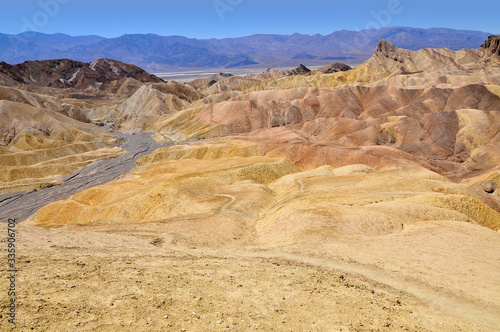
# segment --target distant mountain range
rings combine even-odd
[[[125,35],[115,38],[105,38],[97,36],[82,36],[74,37],[63,34],[48,35],[43,33],[27,32],[16,35],[0,34],[0,60],[12,64],[20,63],[27,60],[43,60],[59,58],[67,58],[80,61],[91,62],[101,58],[110,58],[134,64],[151,72],[170,71],[209,68],[231,68],[244,66],[269,67],[297,66],[300,61],[309,66],[326,64],[333,61],[341,61],[351,64],[359,64],[371,56],[379,40],[384,39],[402,48],[413,50],[424,48],[447,48],[454,50],[465,48],[478,48],[490,34],[486,32],[438,28],[426,29],[403,27],[390,27],[374,30],[350,31],[343,30],[327,35],[305,35],[301,34],[285,35],[263,34],[237,38],[213,39],[196,39],[179,36],[161,36],[153,34],[143,34]]]

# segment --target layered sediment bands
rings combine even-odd
[[[2,118],[0,122],[1,158],[0,180],[2,181],[1,192],[8,192],[24,190],[37,190],[61,184],[62,176],[73,172],[98,160],[117,157],[124,151],[115,147],[117,142],[113,135],[89,122],[101,125],[108,124],[117,129],[136,132],[149,129],[161,115],[173,113],[201,98],[201,94],[191,87],[175,82],[165,82],[137,67],[112,60],[102,59],[89,64],[68,60],[35,61],[13,66],[1,64],[0,82],[6,86],[0,87],[0,110]]]
[[[59,102],[74,105],[96,123],[115,123],[115,128],[129,131],[152,130],[154,140],[173,146],[159,148],[149,140],[129,140],[136,148],[115,160],[103,160],[68,177],[63,186],[1,198],[6,217],[32,214],[21,233],[37,240],[31,244],[32,262],[61,262],[61,252],[77,279],[86,278],[62,294],[56,284],[46,298],[58,315],[61,311],[60,299],[88,293],[89,272],[97,288],[111,284],[101,311],[116,310],[119,327],[125,312],[142,326],[151,326],[151,312],[166,308],[163,294],[138,306],[136,294],[144,293],[144,283],[137,283],[137,275],[163,276],[170,283],[174,278],[164,257],[176,253],[189,263],[196,254],[205,270],[218,271],[231,292],[221,292],[213,277],[187,263],[178,269],[182,294],[167,292],[168,308],[177,308],[161,320],[172,327],[178,323],[216,320],[245,319],[245,330],[247,317],[229,315],[219,298],[224,294],[230,304],[241,303],[257,329],[271,328],[297,314],[298,305],[320,297],[319,304],[331,308],[329,316],[284,326],[291,330],[333,329],[493,330],[499,326],[500,188],[500,93],[497,56],[488,49],[459,51],[437,50],[407,51],[381,40],[372,59],[352,70],[325,75],[313,72],[282,78],[273,70],[253,77],[244,87],[234,90],[242,81],[237,77],[220,74],[211,81],[198,81],[200,92],[192,86],[170,82],[149,84],[128,90],[133,95],[94,95],[88,87],[81,95],[53,96]],[[18,94],[28,100],[21,104],[3,100],[0,105],[10,105],[4,116],[11,125],[1,132],[7,145],[0,147],[0,157],[14,164],[26,164],[25,171],[45,168],[56,173],[52,165],[64,160],[66,165],[81,163],[84,156],[96,156],[98,144],[108,144],[108,136],[94,126],[67,122],[67,117],[28,105],[50,105],[29,95]],[[283,274],[283,261],[275,257],[287,257],[308,266],[321,266],[334,273],[345,291],[358,293],[360,289],[345,276],[351,272],[365,288],[370,300],[353,302],[360,311],[340,319],[339,288],[316,275],[306,281],[300,268]],[[259,264],[244,266],[247,256],[273,258],[273,271],[286,279],[278,305],[269,308],[269,291],[259,298],[250,296],[256,285],[249,285],[246,268],[276,290],[276,280],[267,277]],[[374,299],[396,292],[399,299],[386,307]],[[216,288],[198,286],[186,278],[183,269]],[[197,308],[207,308],[196,321],[185,308],[195,302]],[[26,184],[40,189],[57,183],[41,179],[36,187],[25,178]],[[214,268],[206,257],[215,255],[225,263]],[[108,277],[102,273],[102,257],[109,257]],[[116,263],[116,255],[121,253],[131,265]],[[36,291],[41,281],[27,270],[33,284]],[[70,310],[63,308],[69,325],[75,319]],[[118,274],[130,285],[112,282]],[[57,270],[52,279],[67,283]],[[375,316],[365,309],[377,308],[383,314]],[[42,298],[37,291],[25,301]],[[64,189],[63,200],[51,200]],[[447,321],[435,305],[450,314]],[[413,296],[418,297],[419,306],[408,301]],[[246,293],[255,300],[239,301]],[[297,303],[295,294],[307,294]],[[95,322],[94,308],[87,317]],[[203,95],[209,89],[222,93]],[[132,266],[141,259],[149,264]],[[269,325],[259,324],[265,315]],[[433,309],[422,315],[421,307]],[[89,151],[71,151],[76,146]],[[124,137],[150,136],[117,134]],[[158,269],[151,273],[151,261]],[[410,314],[402,318],[401,308]]]
[[[1,191],[25,190],[30,188],[37,189],[41,183],[59,183],[58,175],[68,174],[96,160],[118,156],[123,151],[118,148],[110,148],[116,144],[116,139],[105,131],[90,124],[86,124],[70,118],[56,112],[37,108],[24,104],[2,100],[0,104],[0,139],[2,143],[0,147],[0,179],[3,183],[1,187]]]
[[[152,88],[153,88],[165,94],[171,94],[176,96],[182,100],[186,101],[191,103],[201,98],[202,98],[202,94],[197,90],[191,86],[187,84],[182,84],[174,81],[170,81],[167,83],[159,83],[151,84]]]
[[[133,94],[127,98],[121,99],[117,98],[99,99],[88,102],[76,100],[72,100],[72,103],[80,108],[85,115],[94,122],[99,123],[104,123],[112,125],[114,129],[126,131],[150,131],[155,123],[161,115],[171,114],[185,108],[193,102],[201,98],[201,94],[192,87],[172,81],[167,83],[149,84],[143,84],[135,90]]]
[[[166,94],[147,86],[143,86],[128,99],[122,103],[118,109],[119,113],[114,123],[115,127],[125,131],[134,130],[148,130],[158,118],[162,115],[174,113],[188,105],[188,103],[184,102],[178,97],[172,94]]]
[[[4,100],[21,103],[38,108],[50,109],[51,110],[65,115],[81,122],[90,122],[87,116],[77,107],[73,105],[55,97],[43,94],[28,91],[10,87],[6,87],[0,86],[0,100]]]
[[[239,87],[249,82],[257,82],[257,80],[252,78],[237,76],[232,76],[227,78],[226,78],[217,82],[210,86],[204,91],[205,95],[217,94],[222,93],[227,91],[231,91],[238,87]]]
[[[395,88],[390,86],[372,87],[364,87],[360,86],[339,88],[302,88],[274,91],[262,91],[243,94],[228,94],[203,99],[209,104],[197,103],[192,105],[202,108],[189,119],[196,123],[203,123],[213,127],[218,126],[222,134],[237,134],[250,132],[257,129],[292,125],[320,118],[347,118],[364,120],[371,118],[387,118],[397,116],[411,116],[437,112],[448,112],[466,108],[493,111],[500,107],[500,97],[482,85],[469,85],[463,87],[446,89],[432,88],[411,89],[407,88]],[[193,113],[191,109],[186,109],[185,114]]]
[[[261,155],[261,144],[249,142],[232,140],[226,138],[204,144],[196,145],[178,145],[170,147],[157,149],[149,155],[141,158],[136,162],[140,165],[163,161],[189,159],[203,159],[210,160],[235,157],[249,157]]]
[[[77,166],[82,167],[81,159],[89,154],[89,165],[64,176],[60,175],[37,179],[27,179],[9,182],[2,185],[1,190],[6,194],[0,194],[0,220],[5,220],[14,216],[19,223],[23,221],[42,207],[56,201],[67,198],[83,189],[107,183],[115,180],[135,167],[137,159],[152,152],[160,146],[146,133],[133,134],[113,133],[118,139],[119,147],[80,154],[74,154],[67,157],[52,160],[44,164],[53,164],[61,167],[65,165],[69,168]],[[56,173],[52,166],[46,165],[42,171]],[[101,152],[102,158],[95,157]],[[17,188],[14,194],[12,188]],[[40,168],[36,164],[33,168]],[[29,169],[32,167],[24,167]]]
[[[171,116],[162,117],[155,126],[160,130],[177,132],[176,138],[206,138],[229,135],[238,135],[247,140],[268,144],[274,150],[278,145],[291,144],[290,149],[282,146],[281,150],[296,151],[286,154],[290,159],[298,162],[301,167],[318,167],[323,163],[341,166],[353,161],[373,165],[386,165],[400,161],[404,164],[421,165],[444,174],[457,172],[462,174],[473,168],[468,166],[474,163],[474,170],[494,168],[495,158],[479,167],[474,160],[484,155],[492,155],[497,151],[499,130],[497,111],[500,107],[500,97],[490,89],[479,84],[454,88],[428,88],[414,89],[385,86],[376,87],[312,88],[302,88],[274,91],[263,91],[231,95],[209,98]],[[305,151],[310,151],[309,159]]]
[[[253,156],[248,158],[250,145],[236,142],[219,142],[219,145],[226,144],[232,155],[221,156],[216,147],[209,145],[165,148],[139,160],[140,166],[134,169],[126,178],[82,191],[65,200],[48,205],[37,212],[30,220],[34,223],[46,226],[71,223],[109,224],[128,222],[167,222],[175,233],[209,223],[214,232],[222,232],[225,227],[239,227],[246,232],[249,239],[268,244],[286,243],[311,232],[362,234],[385,234],[399,231],[403,227],[414,222],[444,220],[476,223],[494,229],[500,229],[500,215],[483,203],[477,193],[468,186],[453,183],[438,174],[420,167],[390,167],[378,171],[365,165],[352,165],[339,168],[325,166],[302,173],[286,159]],[[196,240],[197,234],[189,232],[190,236]]]
[[[239,88],[247,83],[251,82],[255,83],[264,80],[272,78],[274,79],[283,77],[287,77],[299,75],[310,75],[312,74],[311,70],[301,64],[296,68],[287,70],[273,69],[270,68],[265,72],[257,74],[251,74],[244,76],[235,76],[231,74],[221,73],[215,74],[208,78],[196,79],[186,84],[202,91],[205,96],[209,96],[214,94],[218,94],[234,90]],[[343,67],[335,63],[333,63],[330,68],[331,70],[338,71],[342,69],[347,70]]]
[[[267,185],[282,176],[299,170],[287,160],[263,157],[234,157],[221,159],[189,159],[150,163],[137,168],[126,178],[80,192],[67,200],[51,204],[43,208],[32,218],[33,222],[40,224],[91,223],[107,223],[159,221],[164,222],[206,218],[215,218],[228,210],[235,211],[236,218],[224,217],[220,224],[213,227],[224,227],[225,222],[234,227],[244,219],[257,217],[258,211],[274,201],[273,195]],[[138,186],[142,189],[137,191]]]

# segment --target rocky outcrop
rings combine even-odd
[[[203,90],[211,87],[217,83],[228,78],[233,76],[232,74],[219,72],[207,78],[200,78],[189,82],[188,84],[193,87],[197,89]]]
[[[331,74],[331,73],[347,71],[353,68],[350,67],[350,66],[340,62],[333,62],[333,63],[326,65],[318,69],[318,71],[324,74]]]
[[[55,60],[35,61],[27,61],[21,64],[11,65],[4,62],[0,62],[0,85],[8,86],[33,85],[42,87],[61,88],[71,88],[82,89],[91,88],[98,89],[111,82],[131,78],[143,83],[159,83],[164,81],[148,73],[137,66],[110,59],[100,59],[91,63],[87,63],[66,59],[53,59]]]
[[[376,48],[375,55],[381,56],[387,58],[392,59],[399,62],[403,62],[403,60],[398,51],[400,50],[396,46],[389,42],[383,39],[381,39],[378,43]]]
[[[492,35],[487,38],[487,39],[483,45],[481,45],[481,49],[484,49],[497,56],[500,56],[500,35]]]
[[[209,79],[211,80],[209,81],[213,81],[217,82],[225,79],[229,77],[234,76],[233,74],[220,72],[219,73],[212,75]]]
[[[312,71],[301,63],[297,68],[289,69],[282,70],[278,69],[269,68],[263,73],[247,75],[246,78],[251,78],[257,80],[266,80],[272,78],[277,78],[293,76],[302,75],[309,75]]]
[[[289,76],[298,75],[302,75],[307,74],[311,72],[311,70],[302,64],[301,64],[296,68],[288,71]]]

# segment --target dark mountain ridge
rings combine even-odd
[[[159,83],[164,81],[161,79],[148,73],[137,66],[110,59],[99,59],[91,63],[86,63],[79,61],[64,59],[51,59],[53,60],[31,61],[26,61],[21,64],[11,65],[4,62],[0,62],[0,85],[7,86],[34,85],[42,87],[61,88],[72,88],[85,89],[89,87],[97,88],[103,84],[124,79],[131,78],[141,82]]]

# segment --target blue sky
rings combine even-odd
[[[327,34],[340,30],[357,30],[382,26],[441,27],[460,29],[477,30],[500,34],[500,24],[498,18],[500,7],[500,0],[453,1],[445,0],[352,0],[348,1],[316,0],[297,1],[293,0],[137,0],[119,0],[2,0],[2,9],[0,13],[0,33],[16,34],[29,29],[45,33],[54,33],[59,32],[71,35],[87,35],[94,34],[106,37],[114,37],[129,33],[153,33],[163,35],[180,35],[197,38],[217,38],[245,36],[260,33],[291,34],[296,32],[306,34]]]

